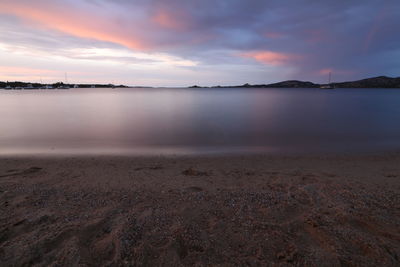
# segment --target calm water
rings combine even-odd
[[[67,90],[15,91],[0,90],[0,154],[29,153],[174,153],[245,152],[346,152],[392,150],[400,149],[400,90],[390,89],[341,89],[331,90],[309,89],[113,89],[73,89]]]

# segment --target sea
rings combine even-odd
[[[177,155],[181,154],[258,153],[274,154],[281,153],[348,153],[394,151],[400,150],[400,89],[344,89],[324,90],[312,88],[127,88],[78,88],[67,90],[0,90],[0,155],[88,154]]]

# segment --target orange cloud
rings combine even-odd
[[[289,54],[276,52],[268,51],[257,51],[255,52],[250,52],[241,54],[241,56],[248,58],[251,58],[261,63],[271,65],[281,65],[287,63],[292,60],[298,58],[298,56],[293,55]]]
[[[65,5],[61,8],[50,2],[46,2],[46,8],[34,1],[30,2],[4,1],[0,1],[0,13],[10,14],[30,23],[36,23],[47,28],[56,30],[78,37],[95,39],[101,41],[105,41],[119,44],[132,49],[139,50],[144,50],[149,47],[144,41],[122,32],[119,25],[102,23],[107,18],[100,18],[95,15],[65,6]]]

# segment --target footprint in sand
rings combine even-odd
[[[0,178],[13,176],[22,175],[31,174],[36,173],[42,170],[42,169],[43,168],[34,166],[24,170],[8,170],[7,173],[8,174],[0,175]]]

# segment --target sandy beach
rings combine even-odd
[[[331,266],[400,266],[400,153],[382,154],[290,156],[252,155],[242,156],[176,156],[142,157],[116,156],[0,157],[0,266],[186,266],[229,265],[252,266],[270,265]]]

